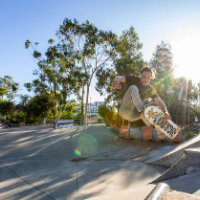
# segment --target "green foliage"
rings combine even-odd
[[[171,91],[172,88],[174,84],[174,79],[173,74],[174,70],[173,61],[173,57],[171,51],[171,45],[162,41],[160,45],[157,45],[156,49],[150,62],[149,65],[156,70],[158,74],[156,78],[157,79],[151,80],[151,83],[156,90],[160,97],[165,101],[166,98],[167,100],[168,95]]]
[[[5,75],[7,76],[5,76],[1,78],[0,76],[0,95],[2,98],[3,101],[3,98],[6,94],[6,97],[10,100],[11,100],[15,97],[17,92],[19,88],[19,84],[14,81],[13,80],[11,76]]]
[[[103,105],[99,105],[98,109],[99,113],[98,111],[100,117],[105,118],[106,114],[112,110],[114,109],[110,106],[108,106],[105,104]]]
[[[29,40],[26,40],[25,44],[25,48],[28,49],[31,43]]]
[[[30,93],[31,91],[32,85],[30,84],[32,83],[25,83],[24,86]]]
[[[57,109],[56,107],[57,103],[56,101],[51,95],[47,94],[43,94],[36,96],[31,99],[28,104],[28,114],[30,115],[26,117],[32,116],[36,119],[45,118],[51,116],[52,112],[55,116]]]
[[[39,60],[38,64],[39,68],[38,70],[35,70],[33,74],[39,77],[31,83],[27,83],[24,85],[28,91],[34,91],[36,95],[51,95],[57,102],[57,108],[60,114],[63,111],[62,117],[67,116],[73,116],[72,111],[68,112],[66,111],[68,104],[67,98],[72,94],[79,96],[79,91],[82,86],[82,78],[88,76],[81,72],[82,67],[76,65],[76,63],[78,58],[77,54],[73,50],[73,44],[71,43],[66,44],[63,42],[62,44],[58,43],[53,46],[49,46],[45,54],[46,58],[41,58],[41,53],[35,50],[34,44],[29,41],[25,41],[25,45],[27,48],[31,45],[34,49],[33,53],[33,57]],[[55,41],[53,39],[49,39],[48,43],[52,45]],[[61,115],[59,114],[58,117]]]
[[[108,125],[110,126],[112,125],[110,124],[115,125],[120,127],[122,124],[122,119],[120,115],[113,110],[112,110],[108,112],[107,112],[105,116],[105,120]]]
[[[41,53],[37,51],[34,51],[33,53],[33,57],[36,58],[37,58],[41,57]]]
[[[108,62],[113,60],[116,56],[117,35],[109,31],[104,31],[100,30],[93,24],[88,21],[80,23],[75,19],[73,21],[67,18],[66,18],[60,28],[57,34],[62,43],[66,44],[71,47],[72,52],[76,59],[77,63],[80,63],[85,73],[86,78],[87,90],[86,100],[85,113],[87,114],[88,99],[89,91],[90,84],[94,75],[99,68],[105,67]]]
[[[142,55],[140,52],[141,49],[143,45],[139,41],[139,37],[135,30],[136,29],[132,26],[127,30],[123,31],[122,34],[119,39],[116,48],[118,53],[118,57],[115,59],[114,63],[117,75],[128,75],[130,74],[139,75],[140,70],[143,66],[144,61],[142,59]]]
[[[49,39],[48,42],[50,44],[51,44],[55,41],[53,39]]]
[[[65,110],[63,110],[60,116],[60,118],[65,119],[74,117],[74,111],[73,113],[74,109],[74,105],[72,104],[70,104],[66,106]]]
[[[113,101],[111,100],[116,100],[118,103],[117,107],[119,107],[119,102],[122,98],[122,94],[126,87],[126,84],[122,84],[122,88],[121,90],[117,90],[112,88],[112,83],[114,79],[117,75],[127,75],[131,74],[135,75],[139,75],[141,69],[145,63],[142,58],[142,54],[140,52],[142,45],[139,41],[139,37],[134,28],[134,27],[131,26],[129,30],[124,30],[116,43],[117,58],[116,56],[113,63],[113,67],[107,68],[99,68],[96,74],[98,82],[96,84],[96,90],[102,95],[106,93],[108,94],[107,101],[108,102]]]
[[[81,73],[81,67],[76,66],[76,57],[73,53],[71,45],[62,44],[58,44],[55,45],[48,48],[45,54],[47,58],[40,59],[38,63],[39,69],[34,71],[34,75],[38,76],[38,78],[34,80],[32,84],[30,83],[26,83],[25,86],[29,92],[32,90],[37,94],[46,93],[50,93],[57,97],[58,102],[61,106],[66,104],[67,95],[68,96],[71,94],[79,94],[79,90],[82,85],[81,78],[86,76]],[[38,59],[42,56],[38,51],[34,50],[33,56]],[[53,43],[53,39],[49,39],[49,43]]]
[[[193,82],[189,80],[187,80],[183,77],[179,78],[174,79],[174,85],[171,89],[171,90],[167,92],[168,95],[166,96],[165,101],[173,121],[178,124],[182,125],[183,126],[190,123],[194,122],[194,116],[200,116],[199,113],[199,109],[194,105],[195,101],[197,101],[198,97],[198,91],[196,87],[191,83]]]
[[[12,115],[12,114],[14,110],[14,103],[6,100],[2,101],[0,101],[0,112],[2,115],[8,117],[6,116]]]

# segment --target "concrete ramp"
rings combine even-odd
[[[177,146],[170,147],[166,150],[160,153],[160,154],[153,157],[146,161],[145,164],[151,164],[169,168],[175,165],[181,158],[184,154],[184,150],[187,149],[192,148],[196,148],[200,147],[200,135],[198,135],[194,137]]]
[[[187,149],[185,150],[183,155],[176,163],[160,176],[151,183],[153,183],[158,182],[169,179],[193,173],[200,171],[200,148],[190,148],[192,149]]]

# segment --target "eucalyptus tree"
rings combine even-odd
[[[167,101],[169,111],[172,118],[172,120],[181,125],[190,124],[190,115],[192,115],[195,102],[196,101],[198,100],[198,89],[192,82],[192,80],[188,80],[184,77],[182,77],[174,79],[174,85],[168,94]]]
[[[191,104],[192,103],[197,100],[198,96],[198,90],[196,86],[192,82],[192,80],[188,80],[184,77],[174,78],[174,72],[175,66],[173,62],[173,55],[171,51],[171,45],[162,41],[160,45],[159,43],[156,48],[152,58],[149,63],[150,66],[157,70],[157,77],[151,82],[156,89],[159,95],[164,101],[168,108],[173,120],[177,123],[183,125],[187,123],[189,124],[190,118],[189,120]],[[187,121],[186,123],[186,119],[188,119]]]
[[[79,95],[79,90],[82,85],[81,78],[86,76],[81,73],[81,68],[76,65],[76,61],[80,59],[77,54],[72,51],[72,46],[64,44],[56,43],[58,44],[53,45],[54,41],[55,40],[51,39],[48,41],[50,45],[47,50],[43,59],[42,54],[35,50],[35,46],[39,43],[33,43],[28,40],[25,43],[25,48],[29,48],[32,44],[33,50],[34,48],[33,54],[34,58],[38,59],[38,63],[39,69],[34,71],[34,75],[39,77],[31,83],[26,83],[25,86],[29,91],[33,90],[37,95],[42,94],[50,94],[57,100],[59,113],[57,120],[59,118],[62,111],[66,108],[67,104],[67,97],[71,95],[71,94],[75,94]]]
[[[173,55],[171,51],[171,45],[162,41],[161,44],[159,44],[157,45],[154,53],[153,54],[152,58],[149,63],[150,67],[154,68],[157,72],[157,74],[156,79],[152,80],[151,82],[152,84],[156,89],[159,95],[164,101],[167,100],[168,94],[171,90],[174,84],[174,69],[175,67],[173,61]]]
[[[79,57],[78,62],[82,68],[87,78],[86,77],[87,92],[86,96],[85,117],[85,124],[86,122],[87,112],[89,92],[90,86],[92,79],[96,72],[100,67],[104,67],[112,61],[116,55],[116,48],[117,36],[111,31],[104,31],[100,30],[93,24],[88,21],[80,23],[75,19],[73,21],[67,18],[66,18],[60,28],[57,34],[61,42],[66,45],[72,46],[74,54]]]
[[[122,98],[124,92],[126,87],[126,83],[122,83],[122,88],[121,90],[117,90],[112,88],[112,83],[114,79],[116,76],[125,75],[139,75],[140,71],[140,70],[145,64],[145,63],[142,58],[142,55],[140,51],[142,47],[142,43],[139,40],[139,36],[133,26],[131,26],[128,30],[124,30],[118,40],[116,44],[116,49],[117,55],[114,60],[113,65],[106,68],[100,68],[97,72],[97,77],[98,81],[96,85],[96,90],[102,95],[108,93],[107,102],[113,101],[111,100],[117,101],[117,107],[119,107],[121,98]]]

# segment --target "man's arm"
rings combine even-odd
[[[114,80],[112,84],[113,90],[114,88],[121,89],[121,84],[119,83],[124,82],[126,82],[126,80],[125,76],[117,76]]]
[[[170,115],[167,109],[165,104],[159,97],[155,97],[154,99],[156,103],[165,114],[164,121],[163,119],[164,122],[170,119],[171,116]]]

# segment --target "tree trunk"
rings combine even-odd
[[[84,120],[84,124],[87,125],[87,112],[88,104],[89,90],[89,85],[87,82],[87,91],[86,100],[85,113]]]
[[[62,110],[60,108],[58,116],[54,121],[55,127],[56,125],[56,124],[58,121],[60,117]]]

